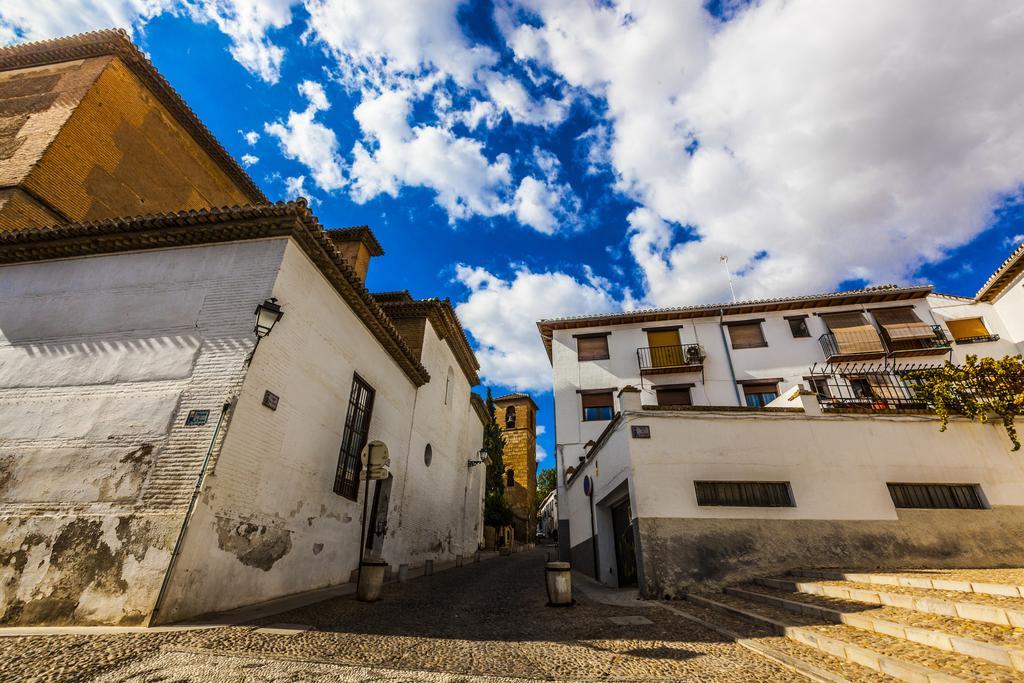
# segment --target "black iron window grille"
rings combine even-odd
[[[360,460],[361,451],[367,443],[369,423],[371,419],[375,392],[372,387],[356,374],[354,378],[347,411],[334,487],[334,492],[353,501],[358,499]]]
[[[903,509],[986,509],[981,493],[980,486],[976,484],[927,484],[889,483],[887,485],[895,507]]]
[[[789,482],[748,482],[726,481],[694,481],[698,506],[774,507],[795,507]]]

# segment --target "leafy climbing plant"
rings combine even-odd
[[[940,430],[945,432],[950,414],[958,414],[986,423],[993,417],[1000,419],[1013,446],[1012,450],[1019,450],[1021,445],[1014,423],[1014,418],[1024,412],[1024,362],[1021,355],[1009,356],[998,359],[970,355],[963,365],[955,365],[947,361],[942,368],[913,373],[911,378],[917,381],[916,396],[931,403],[941,422]]]

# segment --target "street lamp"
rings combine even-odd
[[[246,360],[247,365],[250,363],[260,342],[264,337],[268,336],[276,324],[283,316],[283,312],[275,297],[272,297],[257,305],[255,312],[256,319],[254,328],[254,332],[257,338],[256,343]]]
[[[262,338],[269,335],[275,325],[283,316],[283,312],[275,297],[272,297],[257,306],[255,312],[256,320],[254,331],[258,339]]]
[[[486,449],[481,448],[478,453],[478,460],[468,460],[467,463],[470,468],[480,464],[484,464],[487,466],[492,466],[492,461],[486,450]]]

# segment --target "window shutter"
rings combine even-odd
[[[608,340],[607,336],[597,336],[593,337],[577,337],[578,360],[600,360],[609,358],[608,344]]]
[[[948,320],[946,323],[954,339],[959,340],[980,337],[988,337],[990,334],[981,318],[974,318],[972,319]]]
[[[858,311],[841,313],[825,314],[821,316],[834,336],[840,354],[867,353],[884,353],[884,348],[880,337],[875,329],[867,320],[863,313]]]
[[[749,323],[728,325],[732,348],[737,349],[762,347],[767,346],[761,327],[761,323]]]
[[[889,338],[894,341],[925,339],[935,338],[935,334],[930,325],[921,321],[912,308],[901,308],[883,309],[872,311],[874,317],[886,332]]]
[[[689,389],[657,389],[656,391],[658,406],[685,405],[692,405],[691,393]]]
[[[611,407],[613,404],[613,399],[612,392],[605,392],[601,393],[582,394],[582,408],[590,408]]]

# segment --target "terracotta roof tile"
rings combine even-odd
[[[979,301],[993,301],[1024,269],[1024,242],[1011,253],[982,286],[974,298]]]

